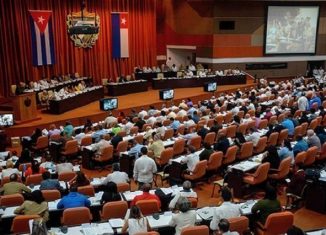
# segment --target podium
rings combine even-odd
[[[27,93],[20,95],[15,96],[13,102],[13,108],[15,117],[15,122],[18,123],[26,122],[31,121],[38,119],[37,115],[37,111],[36,96],[34,92],[30,93]]]

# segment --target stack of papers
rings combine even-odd
[[[197,210],[197,214],[204,220],[209,220],[213,218],[214,209],[216,208],[213,207],[205,207]]]
[[[109,220],[109,224],[110,224],[112,228],[119,228],[123,227],[124,222],[125,221],[120,218],[116,218],[118,219],[111,219]]]

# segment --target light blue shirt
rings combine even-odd
[[[284,128],[288,129],[288,134],[291,136],[295,135],[294,134],[294,130],[295,128],[293,122],[289,119],[285,119],[281,124]]]
[[[136,159],[141,155],[141,148],[145,146],[140,144],[137,143],[137,144],[128,151],[128,155],[133,155],[137,158]]]

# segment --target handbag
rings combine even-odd
[[[46,225],[47,224],[42,221],[44,220],[34,220],[32,226],[32,231],[31,235],[48,235],[48,231]]]

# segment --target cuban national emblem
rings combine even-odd
[[[81,8],[83,9],[79,12],[72,13],[67,16],[67,24],[68,34],[69,34],[72,41],[74,41],[75,46],[82,48],[92,48],[95,43],[97,40],[99,35],[100,17],[95,13],[91,13],[87,12],[85,8]]]

